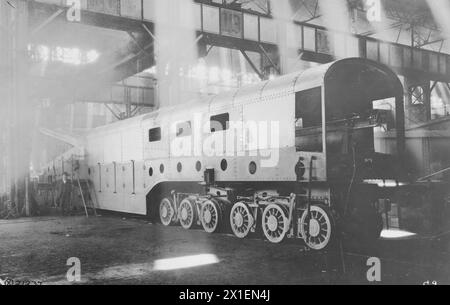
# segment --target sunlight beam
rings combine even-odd
[[[415,236],[417,235],[416,233],[400,230],[396,230],[390,229],[388,230],[383,230],[381,234],[381,238],[386,239],[403,239]]]
[[[216,255],[210,254],[199,254],[201,255],[186,256],[174,258],[156,260],[154,263],[154,270],[164,271],[189,268],[219,263],[219,260]]]

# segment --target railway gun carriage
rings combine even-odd
[[[100,209],[139,214],[146,214],[159,220],[166,226],[178,223],[184,228],[203,227],[205,231],[212,233],[228,228],[240,239],[259,229],[270,242],[278,243],[287,238],[302,238],[311,249],[322,250],[330,245],[339,232],[352,231],[369,238],[379,238],[383,223],[375,205],[389,196],[385,188],[390,182],[394,188],[400,187],[407,177],[401,161],[404,148],[404,123],[403,88],[397,76],[385,66],[365,59],[350,58],[319,66],[302,72],[281,77],[203,100],[164,108],[152,113],[95,129],[86,138],[86,178],[94,183]],[[397,149],[388,151],[377,145],[375,133],[395,130],[397,134]]]

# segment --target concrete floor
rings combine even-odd
[[[301,242],[288,241],[277,246],[259,238],[240,240],[229,234],[208,234],[199,229],[186,231],[179,227],[164,227],[159,224],[152,224],[144,219],[110,215],[96,218],[74,217],[51,217],[0,221],[0,279],[33,280],[49,284],[66,284],[67,258],[76,257],[81,261],[82,283],[89,284],[276,284],[366,284],[367,256],[381,257],[382,284],[421,284],[426,281],[436,281],[440,284],[450,284],[450,234],[444,234],[438,238],[417,237],[406,240],[381,240],[376,245],[362,246],[343,243],[345,274],[342,270],[342,261],[337,252],[321,253],[306,251]],[[204,254],[218,258],[216,263],[193,267],[170,270],[158,270],[158,260]]]

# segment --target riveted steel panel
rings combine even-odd
[[[235,105],[241,104],[258,102],[260,99],[262,92],[264,88],[270,81],[264,81],[253,85],[247,86],[245,86],[238,90],[235,95],[234,102]]]
[[[236,95],[238,90],[231,90],[226,92],[225,92],[218,95],[213,98],[209,103],[210,108],[221,108],[228,107],[232,106],[234,102],[235,96]]]
[[[282,76],[268,82],[264,88],[261,94],[261,100],[264,100],[276,98],[294,93],[294,86],[295,82],[298,77],[298,73],[293,73],[288,75]]]

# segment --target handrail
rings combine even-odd
[[[436,172],[432,174],[418,179],[417,182],[422,182],[430,179],[431,178],[441,174],[443,174],[447,172],[450,172],[450,167],[448,168],[446,168],[442,170]]]

